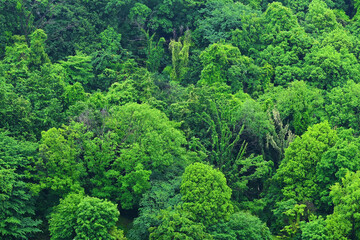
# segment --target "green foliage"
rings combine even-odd
[[[79,159],[80,149],[75,143],[80,136],[85,137],[85,127],[81,124],[76,124],[71,127],[68,126],[63,128],[58,129],[54,128],[42,133],[42,137],[39,148],[41,159],[37,163],[37,167],[42,170],[37,174],[43,175],[40,179],[41,183],[39,187],[46,188],[50,188],[55,191],[61,196],[63,196],[72,191],[78,191],[81,189],[80,185],[81,179],[86,175],[84,163]]]
[[[90,84],[92,89],[107,89],[113,81],[109,77],[110,73],[118,75],[121,68],[120,64],[123,60],[124,56],[127,52],[122,48],[121,43],[122,35],[116,32],[112,27],[109,27],[100,33],[100,42],[97,47],[96,51],[91,54],[91,62],[95,74],[94,78],[93,83]],[[90,66],[87,64],[90,57],[82,58],[87,61],[83,66],[89,73],[91,70]],[[88,74],[87,78],[92,78],[92,76]]]
[[[126,80],[117,82],[111,85],[105,97],[106,99],[106,103],[109,107],[113,105],[123,105],[127,103],[135,102],[140,103],[148,103],[152,101],[158,87],[154,84],[154,77],[144,68],[136,68],[134,74],[132,71],[130,74],[126,73],[121,77]]]
[[[204,42],[205,46],[209,44],[215,43],[223,39],[226,40],[230,40],[232,35],[230,31],[238,29],[242,40],[237,41],[237,44],[244,45],[254,48],[247,41],[253,42],[256,37],[254,33],[254,29],[251,29],[254,20],[260,13],[245,5],[240,2],[235,2],[231,0],[226,0],[216,1],[212,0],[206,2],[206,7],[200,10],[199,12],[202,16],[197,20],[197,27],[194,33],[194,38],[200,42]],[[241,50],[246,50],[244,46]]]
[[[296,136],[289,130],[289,126],[288,124],[284,126],[281,118],[279,113],[277,109],[273,109],[272,114],[268,113],[273,121],[275,127],[275,131],[270,133],[267,133],[266,137],[267,143],[266,141],[267,148],[272,147],[278,154],[276,163],[279,163],[284,157],[285,149],[288,148],[289,144],[294,140]]]
[[[122,49],[121,44],[121,34],[117,33],[114,28],[110,27],[109,27],[106,29],[101,33],[100,32],[101,45],[101,49],[107,53],[110,53],[114,55],[117,53],[118,55]]]
[[[297,18],[289,8],[285,7],[279,2],[274,2],[270,4],[269,4],[264,14],[263,15],[263,21],[265,24],[265,33],[263,37],[265,41],[268,41],[275,37],[276,34],[282,31],[288,31],[298,26]]]
[[[324,99],[320,90],[309,86],[304,81],[297,81],[290,84],[288,88],[275,88],[270,92],[261,96],[265,105],[270,108],[277,108],[284,123],[289,123],[291,129],[295,134],[300,135],[304,133],[308,127],[315,123],[320,122],[325,114],[323,109]]]
[[[346,50],[339,52],[331,45],[327,45],[323,47],[314,47],[311,52],[305,58],[304,79],[310,82],[315,86],[321,89],[330,89],[337,86],[342,86],[348,81],[354,79],[358,79],[359,73],[359,65],[357,60],[355,56],[351,53]]]
[[[112,130],[111,136],[109,134],[109,139],[120,144],[116,152],[117,156],[111,167],[116,171],[109,171],[109,176],[119,178],[119,174],[124,173],[123,180],[115,184],[113,191],[114,196],[121,201],[123,208],[130,208],[138,202],[139,198],[150,186],[148,182],[151,173],[155,174],[163,172],[167,168],[171,166],[183,166],[190,160],[189,155],[182,146],[187,142],[180,131],[175,129],[176,125],[174,122],[170,122],[160,111],[152,109],[147,105],[129,104],[122,107],[114,109],[112,113],[113,118],[108,120],[106,126]],[[120,189],[121,193],[117,193]]]
[[[31,41],[30,43],[31,47],[31,52],[29,61],[30,63],[29,65],[30,69],[39,69],[39,67],[45,63],[49,63],[50,61],[47,54],[45,52],[45,48],[44,44],[47,39],[47,36],[43,30],[39,29],[32,33],[30,37]]]
[[[341,178],[345,177],[346,171],[356,171],[360,169],[357,163],[359,158],[359,154],[357,150],[360,144],[359,139],[354,137],[354,132],[350,129],[347,130],[343,130],[338,132],[339,138],[335,145],[322,155],[321,160],[318,164],[316,168],[318,181],[321,189],[323,189],[320,192],[321,196],[320,200],[324,203],[324,209],[328,208],[333,205],[331,199],[329,196],[329,188],[337,182],[340,182]]]
[[[319,34],[326,31],[330,31],[335,29],[335,28],[339,26],[336,20],[336,18],[335,14],[332,10],[328,8],[325,2],[321,0],[315,0],[311,2],[309,6],[309,10],[306,16],[307,27],[308,31],[314,34]]]
[[[231,215],[229,221],[224,222],[220,222],[210,228],[210,232],[214,239],[229,240],[243,239],[256,240],[271,240],[272,236],[268,228],[258,217],[254,216],[249,213],[245,212],[238,212]]]
[[[77,220],[75,229],[76,235],[75,239],[84,239],[88,238],[93,239],[114,239],[108,231],[115,226],[119,216],[120,215],[116,205],[108,201],[90,197],[84,197],[77,207]]]
[[[200,56],[200,59],[203,65],[203,69],[201,73],[201,77],[198,83],[205,85],[212,85],[215,83],[225,83],[231,86],[234,92],[243,89],[252,92],[256,90],[261,90],[261,83],[257,82],[260,73],[260,69],[254,65],[254,63],[252,59],[241,54],[238,48],[226,43],[220,42],[211,45],[202,52]]]
[[[147,19],[151,13],[152,12],[150,8],[144,4],[140,3],[135,3],[133,7],[130,9],[129,18],[139,26],[143,28],[145,27],[145,24]]]
[[[18,137],[34,140],[40,138],[41,131],[46,130],[52,127],[60,126],[64,119],[63,111],[67,106],[63,106],[63,95],[66,85],[65,81],[66,74],[63,68],[58,64],[50,64],[43,45],[47,35],[41,30],[38,30],[31,35],[32,46],[28,48],[22,37],[18,37],[14,46],[7,48],[6,56],[1,64],[1,70],[5,77],[5,83],[1,86],[8,89],[2,96],[8,96],[4,103],[8,102],[7,106],[3,108],[4,113],[8,112],[7,108],[14,107],[13,113],[3,117],[6,123],[1,126],[5,127]],[[10,119],[15,116],[19,119],[19,124]]]
[[[194,221],[203,223],[206,227],[214,224],[221,220],[228,220],[233,211],[233,207],[230,199],[232,190],[227,186],[225,176],[218,170],[214,169],[208,165],[200,163],[194,163],[186,168],[182,178],[181,191],[184,211],[189,212],[194,215]]]
[[[63,100],[63,96],[65,85],[64,81],[65,77],[64,69],[59,64],[44,64],[41,68],[40,72],[35,71],[30,75],[28,79],[20,81],[17,85],[18,91],[30,101],[32,106],[32,113],[30,117],[31,122],[30,126],[33,131],[28,131],[35,135],[39,140],[41,131],[46,130],[52,127],[59,127],[64,120],[63,110],[64,112]]]
[[[172,105],[173,110],[172,113],[176,119],[186,119],[182,127],[187,134],[189,139],[194,143],[194,147],[208,156],[207,161],[220,169],[225,175],[229,185],[233,190],[233,197],[238,200],[243,199],[248,200],[258,196],[262,180],[266,177],[269,172],[270,162],[265,161],[261,156],[252,155],[249,153],[261,154],[262,143],[271,127],[271,126],[266,114],[262,111],[258,105],[245,94],[233,95],[229,93],[229,87],[225,85],[214,84],[213,86],[189,89],[187,94],[186,101],[177,103]],[[245,144],[244,139],[249,143]]]
[[[302,233],[301,238],[304,240],[325,240],[329,239],[329,237],[326,226],[326,221],[320,216],[318,217],[314,217],[308,222],[301,222],[301,231]]]
[[[268,81],[273,81],[274,85],[285,85],[285,86],[291,82],[301,79],[303,74],[302,65],[304,57],[310,52],[310,50],[314,43],[314,39],[309,36],[302,27],[296,25],[287,29],[278,31],[272,30],[269,34],[265,34],[262,40],[266,43],[267,47],[259,53],[265,77],[270,78]],[[274,24],[269,23],[270,27]]]
[[[305,16],[306,12],[307,13],[309,5],[311,1],[309,0],[284,0],[286,1],[282,1],[284,5],[285,6],[291,9],[293,9],[292,10],[299,20],[304,20]]]
[[[203,69],[201,73],[201,79],[199,83],[206,84],[210,85],[216,83],[232,83],[228,80],[227,75],[228,71],[232,65],[236,65],[239,61],[241,56],[239,49],[235,47],[230,44],[220,43],[214,43],[209,47],[201,53],[200,58],[203,64]]]
[[[274,223],[271,226],[273,227],[272,232],[278,235],[282,235],[281,231],[286,225],[289,221],[288,217],[285,213],[285,212],[293,210],[295,205],[297,204],[295,200],[294,199],[282,200],[278,199],[278,200],[274,205],[272,209],[274,220],[273,218]]]
[[[40,231],[38,227],[41,221],[32,219],[31,216],[34,215],[34,210],[32,200],[32,196],[21,175],[14,173],[13,169],[8,169],[1,167],[0,172],[0,199],[2,203],[0,207],[1,212],[0,217],[0,236],[1,236],[7,239],[28,239],[28,237]],[[2,159],[0,164],[3,165]]]
[[[14,36],[14,45],[6,47],[5,57],[2,62],[1,72],[6,78],[8,82],[14,84],[15,86],[18,81],[18,78],[27,78],[29,70],[28,65],[31,51],[26,42],[24,36]]]
[[[300,227],[300,220],[303,215],[304,215],[304,211],[306,207],[306,205],[302,204],[295,204],[293,208],[286,210],[288,211],[283,212],[283,214],[287,216],[289,223],[290,224],[286,226],[280,231],[283,232],[284,232],[289,239],[293,239],[297,234]]]
[[[209,240],[213,239],[211,235],[205,232],[205,228],[204,225],[195,221],[191,220],[191,215],[181,210],[177,210],[171,211],[167,210],[163,210],[159,216],[161,223],[158,227],[154,228],[150,228],[150,235],[149,239],[152,240],[157,240],[157,239],[161,240],[170,239],[179,240],[184,239],[189,240],[202,239]]]
[[[348,172],[342,180],[338,183],[331,187],[331,191],[330,196],[332,197],[334,205],[335,205],[333,214],[329,215],[326,221],[329,234],[329,239],[337,239],[341,240],[350,239],[355,239],[359,237],[359,211],[359,207],[358,203],[359,195],[360,172],[358,170],[356,173],[352,172]]]
[[[325,46],[329,45],[334,47],[336,51],[340,52],[341,53],[346,53],[347,51],[351,53],[355,53],[357,46],[357,41],[358,41],[355,36],[351,35],[348,31],[342,28],[338,28],[326,34],[325,34],[324,38],[321,43],[321,46]]]
[[[67,73],[68,77],[67,81],[72,84],[74,84],[78,82],[85,86],[92,83],[93,78],[94,78],[92,65],[91,64],[91,57],[79,52],[74,56],[69,56],[67,57],[67,61],[60,61],[61,65],[63,66]]]
[[[145,50],[147,58],[146,62],[146,66],[149,72],[156,72],[158,71],[164,54],[164,50],[163,45],[165,42],[165,38],[161,38],[157,41],[158,42],[154,41],[155,33],[150,36],[149,32],[142,29],[142,31],[144,34],[146,38],[146,50]],[[170,46],[171,49],[171,43],[169,46]]]
[[[149,239],[149,228],[155,229],[157,227],[162,223],[158,216],[163,214],[160,212],[163,210],[175,209],[175,207],[181,203],[180,186],[181,182],[181,178],[176,178],[168,182],[159,181],[153,182],[152,188],[144,194],[140,202],[139,215],[133,222],[133,226],[129,233],[129,238],[134,240]]]
[[[319,193],[320,189],[317,183],[316,167],[319,163],[323,154],[330,148],[335,145],[338,138],[336,131],[330,128],[330,125],[326,122],[324,122],[308,128],[308,129],[302,136],[295,139],[285,151],[285,158],[281,163],[274,178],[279,184],[286,199],[293,199],[299,202],[310,202],[318,204],[319,198]]]
[[[121,237],[122,233],[115,229],[115,225],[120,215],[116,205],[108,201],[90,197],[85,197],[81,194],[69,194],[67,197],[60,201],[59,205],[55,207],[50,219],[50,227],[51,239],[108,239],[110,240],[115,239],[124,239],[119,237]],[[117,234],[117,236],[114,236],[110,233]]]
[[[30,122],[29,117],[31,110],[31,106],[30,102],[23,97],[16,94],[14,87],[10,84],[6,83],[3,78],[0,78],[0,119],[0,124],[1,128],[11,129],[12,132],[14,132],[14,135],[21,136],[21,132],[25,132],[24,131],[29,123]],[[17,122],[17,125],[13,124]]]
[[[170,167],[176,171],[182,168],[195,157],[184,148],[186,141],[181,132],[175,128],[177,124],[168,120],[164,114],[145,104],[141,105],[132,103],[112,109],[109,113],[103,111],[93,119],[89,112],[84,112],[77,119],[83,123],[74,123],[59,129],[51,129],[43,133],[40,149],[42,160],[37,163],[41,170],[40,174],[45,174],[41,179],[43,187],[53,189],[60,196],[72,191],[79,190],[86,186],[94,196],[105,197],[120,202],[122,208],[129,209],[137,205],[143,193],[150,188],[149,179],[151,175],[165,177],[165,170]]]
[[[326,99],[327,105],[326,103],[325,108],[328,114],[330,122],[335,126],[342,126],[347,128],[351,128],[359,132],[359,121],[357,112],[358,104],[359,104],[357,96],[358,96],[360,89],[360,85],[353,82],[354,81],[348,81],[343,87],[339,87],[332,89],[332,91],[327,94]]]
[[[97,40],[100,33],[105,30],[109,21],[103,20],[100,13],[104,13],[106,1],[91,1],[91,2],[79,0],[71,0],[59,3],[57,2],[49,1],[43,9],[34,9],[34,16],[36,16],[36,25],[43,29],[47,33],[49,41],[46,43],[48,44],[47,51],[50,57],[53,61],[62,60],[66,57],[71,55],[75,55],[76,51],[80,51],[90,55],[94,50],[93,43]],[[106,15],[109,19],[113,20],[111,15]]]
[[[60,1],[0,0],[0,239],[50,239],[49,224],[54,239],[124,239],[124,232],[115,227],[120,225],[132,239],[269,239],[269,232],[257,218],[242,211],[248,211],[260,217],[280,239],[359,239],[356,189],[357,173],[346,173],[359,171],[359,118],[358,103],[360,71],[359,0],[184,0],[161,0],[141,1],[119,0],[72,0]],[[110,200],[119,205],[124,215],[117,221],[116,207]]]
[[[67,107],[71,107],[69,106],[73,105],[78,101],[84,101],[86,96],[83,86],[81,85],[82,84],[78,82],[73,85],[67,85],[64,90],[63,96],[64,100],[64,105]]]
[[[51,235],[51,239],[74,239],[76,236],[75,228],[77,225],[77,218],[76,214],[78,207],[79,203],[81,202],[84,197],[82,194],[76,194],[70,194],[65,198],[60,200],[60,204],[55,207],[53,213],[52,211],[51,217],[49,221],[49,228]]]
[[[179,39],[179,41],[173,40],[172,39],[169,45],[169,48],[172,54],[172,66],[173,68],[171,74],[171,79],[175,81],[182,82],[183,79],[188,70],[189,52],[189,51],[191,44],[191,38],[190,31],[186,31],[184,36]]]
[[[4,133],[0,133],[0,237],[4,239],[28,239],[36,233],[42,231],[38,228],[41,221],[39,220],[34,220],[33,217],[35,215],[34,198],[27,185],[28,180],[28,176],[26,176],[27,170],[30,166],[31,158],[36,155],[37,145],[29,142],[19,142],[10,137],[6,136]]]

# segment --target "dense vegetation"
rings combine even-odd
[[[0,239],[131,239],[180,239],[247,240],[274,239],[335,240],[360,239],[360,36],[360,0],[221,0],[38,0],[0,0]]]

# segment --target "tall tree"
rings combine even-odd
[[[37,146],[35,143],[17,141],[3,133],[0,133],[0,237],[4,239],[28,239],[34,236],[34,234],[40,232],[39,225],[42,221],[34,219],[35,212],[34,203],[35,197],[28,187],[29,176],[26,174],[31,165],[31,159],[36,156]]]
[[[338,240],[354,239],[358,238],[360,233],[359,230],[359,207],[358,202],[360,195],[359,196],[360,173],[359,171],[355,172],[348,172],[344,178],[342,179],[340,183],[336,183],[331,189],[331,193],[330,194],[333,200],[334,205],[335,205],[333,214],[329,215],[326,221],[327,223],[327,227],[329,230],[329,239],[340,239]]]
[[[151,233],[149,239],[154,240],[160,239],[158,240],[172,239],[176,240],[187,239],[198,239],[211,240],[213,239],[211,235],[207,233],[205,228],[203,224],[192,220],[191,215],[188,213],[180,210],[170,211],[163,210],[159,216],[161,223],[158,227],[154,228],[150,228]]]
[[[225,176],[218,170],[214,169],[208,165],[200,163],[194,163],[186,168],[182,178],[181,190],[183,205],[182,204],[183,210],[189,212],[194,215],[194,221],[203,223],[206,227],[214,224],[221,220],[228,220],[233,211],[233,207],[230,199],[232,190],[227,186]]]
[[[76,194],[72,193],[65,198],[61,200],[59,205],[55,207],[50,219],[50,227],[51,239],[57,240],[68,239],[92,239],[121,240],[125,239],[122,232],[116,229],[116,223],[120,214],[116,205],[106,200],[102,200],[97,198],[83,196],[83,194]]]
[[[279,187],[282,188],[282,192],[286,199],[294,199],[299,203],[314,203],[317,207],[319,203],[319,195],[320,189],[317,181],[316,168],[320,161],[323,154],[330,148],[335,145],[338,138],[336,131],[330,128],[329,122],[324,122],[308,128],[308,129],[302,136],[295,139],[285,151],[285,159],[281,162],[280,166],[273,178],[279,183]]]
[[[191,38],[190,31],[186,31],[184,36],[179,38],[178,42],[177,40],[172,39],[169,45],[169,48],[172,54],[172,68],[173,68],[170,75],[173,81],[174,80],[180,82],[182,82],[188,70],[189,52],[189,51],[191,44]]]

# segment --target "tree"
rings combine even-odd
[[[336,28],[335,30],[328,32],[324,33],[324,37],[322,41],[321,42],[321,46],[323,47],[329,45],[334,47],[337,52],[343,53],[347,52],[355,54],[355,56],[357,56],[356,51],[358,45],[358,41],[357,38],[348,31],[346,29],[340,28]]]
[[[8,83],[14,84],[15,88],[19,79],[28,77],[29,69],[28,65],[31,51],[26,42],[24,36],[19,36],[17,35],[13,37],[14,44],[6,47],[5,55],[2,62],[1,72],[5,77]]]
[[[77,194],[71,193],[65,198],[61,200],[59,205],[55,207],[55,208],[51,215],[50,222],[49,220],[50,226],[51,239],[57,240],[66,239],[106,239],[111,240],[116,239],[118,240],[126,238],[119,238],[122,234],[120,231],[116,230],[116,223],[120,214],[116,205],[106,200],[90,197],[86,197],[78,193]],[[111,234],[116,234],[115,236]]]
[[[228,79],[227,75],[228,71],[232,65],[236,65],[240,60],[241,54],[238,48],[235,47],[230,44],[226,44],[221,42],[212,44],[206,49],[201,53],[200,58],[203,64],[203,69],[201,73],[201,78],[199,82],[203,84],[211,85],[215,83],[226,83],[231,85],[230,79]]]
[[[274,83],[274,85],[286,85],[290,82],[302,79],[303,72],[302,67],[304,57],[308,54],[315,41],[299,24],[296,17],[289,8],[283,6],[279,3],[271,3],[262,17],[262,22],[264,26],[263,32],[260,36],[262,44],[262,51],[257,54],[259,55],[253,58],[257,60],[258,65],[263,66],[265,72],[264,74],[270,75],[270,81]]]
[[[37,144],[26,142],[20,142],[10,137],[3,133],[0,133],[0,237],[4,239],[14,240],[17,239],[30,239],[35,233],[42,232],[39,228],[41,221],[34,219],[35,211],[35,206],[34,202],[35,198],[33,194],[28,187],[29,177],[27,174],[31,164],[31,159],[36,156]]]
[[[36,1],[46,3],[45,7],[32,10],[35,17],[35,23],[38,28],[44,29],[44,30],[48,36],[47,47],[47,51],[50,57],[54,62],[65,59],[65,57],[74,55],[78,52],[83,52],[87,54],[93,53],[95,50],[94,44],[99,40],[99,34],[106,29],[109,23],[106,18],[107,18],[111,21],[115,21],[110,14],[104,14],[107,1],[88,1],[70,0],[65,2],[47,1]]]
[[[89,197],[84,197],[77,207],[77,220],[75,229],[76,235],[76,239],[87,239],[85,238],[94,239],[107,239],[111,240],[115,238],[110,234],[111,228],[116,228],[116,224],[118,220],[120,214],[118,210],[116,205],[106,200],[102,200],[97,198]]]
[[[140,202],[139,212],[139,216],[133,221],[133,226],[129,232],[129,238],[136,240],[148,239],[150,234],[149,228],[155,229],[162,223],[167,224],[165,220],[163,223],[162,218],[166,216],[164,216],[164,211],[167,214],[172,211],[176,211],[177,206],[181,204],[181,196],[180,191],[181,177],[178,177],[173,180],[167,181],[153,181],[151,189],[144,194]],[[187,216],[184,214],[179,212],[178,214]]]
[[[68,193],[74,191],[81,191],[81,184],[86,174],[84,163],[79,157],[81,153],[80,146],[75,143],[80,136],[83,139],[89,136],[85,134],[85,127],[81,124],[75,124],[70,127],[69,126],[57,129],[56,128],[52,128],[47,131],[42,133],[42,137],[40,143],[39,150],[41,158],[37,163],[38,175],[40,183],[38,191],[45,188],[52,189],[57,196],[62,197]]]
[[[336,51],[335,47],[331,45],[327,45],[323,47],[313,47],[311,51],[305,58],[304,69],[304,80],[309,81],[313,85],[321,89],[331,89],[338,86],[342,86],[348,81],[354,79],[358,79],[359,73],[359,64],[354,54],[350,53],[345,50],[340,52]]]
[[[261,221],[258,217],[254,216],[249,213],[245,212],[238,212],[231,215],[229,221],[222,221],[211,227],[210,228],[210,232],[214,239],[229,240],[243,239],[256,240],[269,240],[273,238],[268,228],[265,223],[261,222]]]
[[[30,46],[31,51],[30,55],[29,66],[30,69],[38,69],[45,63],[50,63],[50,60],[48,56],[45,51],[45,44],[44,44],[47,39],[47,35],[45,33],[42,29],[37,29],[31,34],[30,39],[31,39]]]
[[[239,30],[239,41],[233,44],[243,46],[240,51],[247,51],[246,47],[254,48],[251,43],[256,44],[256,34],[253,32],[257,29],[254,23],[261,13],[253,9],[249,6],[245,5],[241,2],[235,2],[231,0],[225,0],[217,1],[211,0],[206,2],[205,7],[200,10],[198,14],[201,14],[196,23],[197,27],[194,32],[194,37],[195,41],[199,42],[200,46],[204,46],[204,47],[222,40],[230,40],[232,36],[232,31]]]
[[[76,214],[78,206],[84,197],[82,194],[71,193],[65,198],[60,200],[60,203],[56,206],[51,214],[51,217],[49,221],[49,228],[51,236],[51,239],[57,240],[74,239],[76,236],[75,228],[77,224],[77,218]]]
[[[158,110],[153,109],[148,105],[131,103],[123,106],[114,107],[108,112],[104,109],[99,112],[86,110],[77,117],[77,121],[58,129],[54,128],[44,132],[40,147],[42,159],[38,163],[39,175],[43,176],[41,179],[42,187],[53,189],[58,196],[63,196],[69,192],[84,189],[96,197],[107,198],[120,203],[123,209],[130,209],[137,206],[141,197],[150,187],[150,178],[167,180],[181,173],[187,164],[198,157],[184,147],[187,143],[181,131],[176,129],[177,124],[168,120],[166,116]]]
[[[209,240],[213,239],[211,235],[207,233],[205,228],[203,224],[192,220],[191,214],[180,210],[171,211],[167,210],[163,210],[159,216],[162,223],[156,228],[150,228],[150,235],[149,239],[152,240],[157,240],[157,239],[161,240],[170,239],[179,240],[183,239],[190,240],[200,239]]]
[[[308,129],[302,136],[295,139],[285,151],[285,158],[281,163],[274,177],[274,179],[278,182],[283,194],[286,199],[293,199],[298,202],[304,203],[308,202],[313,203],[318,207],[319,201],[319,196],[320,188],[317,182],[316,168],[320,161],[323,154],[335,144],[338,138],[336,131],[330,128],[329,122],[324,122],[308,128]]]
[[[179,41],[171,40],[170,45],[169,43],[169,48],[172,54],[172,71],[170,75],[172,79],[172,80],[180,82],[182,82],[188,70],[189,52],[189,51],[191,44],[191,38],[190,31],[186,31],[184,36],[180,38],[179,37]]]
[[[131,8],[128,16],[132,22],[134,22],[139,28],[143,30],[146,26],[147,20],[152,12],[152,11],[149,7],[144,4],[140,3],[135,3],[133,7]],[[147,33],[148,35],[148,32],[144,32]]]
[[[319,34],[326,31],[330,31],[335,29],[335,28],[339,26],[339,25],[336,20],[336,17],[333,11],[334,10],[329,9],[324,1],[320,0],[315,0],[310,3],[308,13],[306,14],[307,30],[312,33],[315,34]]]
[[[270,121],[259,105],[246,94],[240,92],[236,95],[230,94],[230,87],[224,84],[215,84],[209,87],[204,86],[200,88],[188,87],[185,99],[172,105],[172,116],[179,121],[185,119],[182,128],[195,149],[200,153],[207,154],[207,161],[222,171],[227,179],[229,187],[233,189],[233,198],[237,200],[251,200],[258,197],[262,188],[262,180],[265,179],[269,171],[271,163],[258,155],[263,153],[263,145],[267,132],[271,131]]]
[[[345,177],[341,179],[341,182],[337,183],[331,187],[330,195],[332,198],[334,205],[334,210],[333,214],[329,215],[326,221],[329,234],[329,239],[339,239],[337,240],[355,239],[359,237],[359,207],[358,203],[359,199],[360,175],[360,171],[355,172],[348,172]]]
[[[265,73],[262,73],[269,75],[270,81],[274,83],[275,86],[280,85],[286,86],[291,82],[302,79],[303,72],[302,67],[304,57],[309,53],[315,41],[307,34],[303,28],[297,26],[289,29],[289,30],[277,32],[272,32],[273,35],[264,37],[265,44],[266,46],[264,50],[259,53],[258,63],[263,66]]]
[[[299,20],[299,21],[303,21],[305,19],[305,15],[307,12],[309,7],[310,1],[311,0],[297,0],[293,1],[289,0],[285,0],[284,2],[283,0],[284,6],[285,6],[291,9],[293,9],[292,10]]]
[[[53,127],[60,126],[64,119],[63,110],[63,97],[64,89],[66,85],[65,80],[66,74],[63,68],[58,64],[51,64],[45,52],[44,42],[46,39],[46,35],[42,30],[38,30],[30,35],[32,46],[28,47],[24,40],[24,37],[16,37],[16,43],[12,46],[7,48],[6,54],[4,59],[1,63],[1,72],[4,74],[7,87],[10,93],[5,94],[19,104],[13,108],[17,111],[4,119],[12,118],[10,116],[14,114],[18,115],[21,124],[14,126],[15,122],[8,121],[4,125],[13,133],[31,140],[39,139],[42,131]],[[13,85],[13,91],[10,91],[11,88],[9,84]],[[14,91],[15,95],[9,94]],[[19,98],[14,95],[22,96]]]
[[[262,90],[261,86],[264,87],[258,78],[261,73],[260,69],[255,65],[253,59],[242,55],[237,47],[235,47],[230,44],[222,42],[212,44],[201,53],[200,58],[203,65],[203,69],[201,72],[201,77],[197,84],[206,85],[212,85],[215,83],[226,83],[232,87],[233,92],[243,89],[245,91],[251,92]]]
[[[290,239],[293,239],[300,235],[299,234],[299,230],[301,222],[301,218],[305,215],[306,204],[295,204],[293,207],[282,213],[287,217],[288,223],[288,225],[287,225],[280,231],[284,233],[283,237],[284,236]]]
[[[325,109],[327,113],[330,122],[335,126],[341,126],[347,128],[351,128],[356,131],[360,131],[359,126],[360,120],[357,112],[358,107],[360,103],[358,100],[357,95],[360,94],[360,84],[357,84],[353,81],[349,81],[342,87],[337,87],[331,90],[326,96],[326,102]]]
[[[69,56],[67,57],[67,61],[60,61],[61,65],[63,66],[66,71],[68,77],[67,81],[72,84],[76,84],[74,83],[79,82],[84,86],[88,86],[87,87],[92,84],[93,78],[94,80],[93,68],[91,64],[91,57],[87,55],[80,52],[76,52],[78,53],[74,56]]]
[[[58,64],[45,64],[41,66],[40,71],[33,71],[26,80],[20,80],[16,87],[18,94],[22,95],[28,99],[32,107],[30,118],[29,128],[32,130],[28,131],[38,139],[39,139],[42,131],[46,130],[52,127],[58,127],[65,121],[63,101],[63,95],[66,85],[65,81],[66,75],[63,68]]]
[[[288,31],[299,26],[296,16],[293,14],[292,10],[288,8],[283,6],[281,2],[274,2],[269,4],[266,10],[262,16],[263,21],[265,29],[265,33],[262,37],[265,43],[268,43],[275,40],[277,34],[281,33],[283,31]]]
[[[330,187],[336,183],[341,181],[341,178],[345,177],[346,173],[350,171],[356,172],[354,171],[360,170],[358,163],[360,156],[358,150],[360,143],[360,139],[355,137],[354,136],[354,132],[351,128],[346,130],[338,130],[338,140],[334,146],[326,151],[322,156],[320,161],[317,165],[316,168],[318,183],[321,189],[320,194],[320,200],[322,204],[321,210],[326,210],[327,213],[330,213],[332,209],[332,201],[329,195],[329,191]]]
[[[16,93],[14,88],[12,84],[7,84],[4,78],[0,78],[0,124],[0,128],[5,129],[11,132],[13,136],[20,138],[27,135],[28,127],[30,120],[31,107],[31,103],[26,99],[22,96]]]
[[[301,236],[303,240],[325,240],[329,239],[328,231],[327,230],[326,226],[326,222],[324,218],[320,216],[318,217],[313,216],[312,219],[311,218],[309,222],[301,222],[301,230],[302,234]]]
[[[267,142],[266,143],[266,147],[269,148],[270,146],[276,151],[278,155],[275,162],[277,165],[284,157],[285,149],[288,148],[289,144],[294,140],[296,136],[289,129],[289,125],[287,124],[284,126],[279,113],[277,109],[273,109],[271,114],[269,113],[270,116],[273,122],[275,127],[275,131],[271,133],[267,133],[266,138]]]
[[[116,143],[116,157],[111,165],[113,170],[108,172],[104,169],[105,174],[112,179],[117,179],[116,183],[110,184],[114,186],[110,192],[112,196],[121,201],[123,208],[130,208],[138,203],[140,196],[150,187],[149,180],[150,175],[154,176],[165,177],[165,168],[170,174],[169,168],[174,169],[181,169],[191,161],[194,156],[183,147],[187,143],[182,133],[176,129],[177,124],[168,120],[168,118],[161,112],[152,108],[146,104],[141,105],[132,103],[122,107],[114,108],[111,113],[112,117],[106,123],[106,127],[112,130],[108,136],[110,141]],[[100,193],[102,187],[98,185]],[[117,193],[120,189],[121,193]]]
[[[285,123],[289,123],[290,130],[297,135],[303,134],[309,126],[319,122],[324,119],[325,113],[323,110],[324,99],[320,90],[316,88],[308,86],[304,81],[297,81],[290,83],[287,88],[278,87],[260,97],[261,101],[270,109],[274,108],[278,109],[282,120]]]
[[[0,236],[6,239],[27,239],[33,234],[41,231],[38,227],[41,221],[32,219],[32,215],[35,215],[32,196],[24,181],[22,176],[15,173],[13,169],[4,169],[1,165],[0,174],[0,198],[1,202],[0,207],[1,212],[0,217]],[[0,165],[4,164],[0,158]]]
[[[81,83],[78,82],[73,85],[67,85],[64,89],[63,97],[64,101],[64,107],[67,108],[68,108],[73,105],[78,101],[84,101],[86,96],[84,89],[81,84]]]
[[[156,42],[155,40],[154,42],[155,32],[150,38],[150,34],[144,30],[143,31],[143,32],[146,38],[146,44],[147,42],[146,49],[146,57],[147,55],[146,66],[149,72],[156,72],[158,71],[161,64],[161,60],[162,60],[164,54],[164,50],[163,45],[165,43],[165,39],[162,37]],[[174,49],[172,49],[172,42],[175,40],[172,40],[169,46],[172,51],[172,54],[176,54]],[[183,67],[186,68],[186,60],[182,63],[185,64]],[[177,57],[182,57],[186,59],[186,56],[179,56]],[[178,64],[173,62],[174,65]],[[185,52],[186,50],[187,49],[182,50]],[[177,61],[175,60],[173,59],[173,61]],[[184,44],[186,44],[185,41]]]
[[[121,64],[123,63],[124,59],[128,54],[125,49],[122,48],[121,44],[122,36],[120,33],[116,32],[114,28],[109,27],[99,34],[100,38],[99,42],[96,46],[96,50],[91,54],[91,64],[93,68],[94,78],[93,82],[90,84],[90,88],[94,90],[98,89],[105,90],[112,84],[114,80],[108,75],[118,75],[121,68]],[[91,71],[88,65],[88,71]]]
[[[203,223],[206,227],[214,224],[221,220],[228,220],[233,211],[233,207],[230,199],[232,190],[227,186],[225,176],[218,170],[214,169],[208,165],[200,163],[195,163],[190,165],[186,168],[182,178],[181,190],[183,205],[182,204],[183,210],[189,212],[194,215],[194,221]]]
[[[129,73],[124,73],[120,75],[122,77],[117,76],[118,82],[113,83],[109,88],[107,93],[105,97],[107,106],[110,107],[113,105],[124,105],[127,103],[135,102],[138,103],[147,103],[151,104],[151,101],[154,100],[154,96],[158,89],[158,87],[154,84],[155,80],[151,73],[144,68],[136,68]]]

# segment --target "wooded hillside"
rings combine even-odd
[[[78,240],[82,239],[125,240],[160,239],[267,240],[277,239],[328,240],[360,239],[360,12],[359,0],[230,0],[0,0],[0,239]]]

